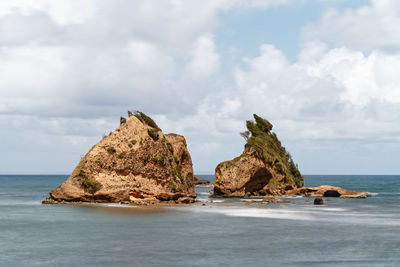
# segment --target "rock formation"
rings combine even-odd
[[[216,167],[215,174],[216,180],[214,184],[214,196],[235,197],[254,196],[277,195],[282,195],[285,191],[303,186],[304,182],[303,178],[297,167],[293,161],[291,156],[281,144],[275,133],[271,132],[273,125],[266,120],[254,114],[255,122],[251,121],[246,121],[247,131],[240,134],[247,140],[243,153],[240,156],[229,161],[222,162]]]
[[[352,198],[365,198],[370,196],[372,195],[368,192],[361,192],[343,189],[343,188],[327,185],[323,185],[315,187],[310,187],[296,188],[285,192],[284,195],[287,196],[296,196],[317,197],[329,197]]]
[[[322,198],[318,197],[314,199],[314,205],[324,205],[324,200]]]
[[[196,187],[201,187],[210,186],[211,184],[212,183],[208,180],[201,179],[197,176],[194,176],[194,183]]]
[[[186,203],[193,202],[195,197],[192,162],[184,137],[176,134],[164,134],[153,120],[141,112],[128,112],[128,119],[121,117],[120,126],[113,132],[106,136],[85,155],[67,180],[50,193],[50,198],[45,199],[44,203],[74,202],[119,202],[152,203],[160,201],[172,201]]]

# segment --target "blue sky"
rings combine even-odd
[[[400,68],[400,15],[400,3],[394,0],[247,0],[164,1],[146,0],[87,0],[79,1],[59,0],[5,0],[0,3],[0,111],[1,142],[0,173],[70,173],[83,154],[106,133],[118,127],[119,117],[129,109],[139,109],[154,117],[165,132],[176,132],[186,137],[196,173],[210,174],[219,162],[233,158],[241,153],[244,142],[238,133],[244,129],[245,121],[256,113],[270,120],[283,143],[291,153],[304,174],[399,174],[398,153],[400,146],[400,126],[397,121],[400,116],[400,79],[396,70]]]

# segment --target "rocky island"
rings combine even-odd
[[[220,163],[215,170],[214,197],[226,197],[281,196],[334,197],[365,198],[371,194],[365,192],[351,191],[336,187],[326,185],[317,187],[303,187],[304,183],[304,179],[293,160],[290,154],[281,143],[277,136],[272,130],[273,126],[269,121],[255,114],[253,115],[255,122],[250,120],[246,121],[247,131],[240,134],[247,140],[242,154],[234,159]]]
[[[195,198],[193,171],[191,157],[184,137],[176,134],[164,134],[154,121],[147,115],[139,111],[133,113],[129,111],[128,118],[121,117],[119,127],[91,148],[81,160],[68,179],[58,187],[50,193],[50,197],[45,199],[43,203],[48,204],[78,202],[117,202],[141,204],[161,202],[176,203],[193,203]]]

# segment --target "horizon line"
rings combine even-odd
[[[400,174],[354,174],[324,174],[318,173],[320,174],[301,174],[304,176],[316,176],[320,175],[329,176],[375,176],[373,175],[380,176],[400,176]],[[45,176],[56,175],[69,176],[72,174],[58,173],[0,173],[0,176],[12,175],[13,176],[22,175],[20,176],[27,175],[47,175]],[[195,176],[202,175],[214,176],[216,174],[208,174],[202,173],[200,174],[194,174]]]

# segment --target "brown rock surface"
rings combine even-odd
[[[285,175],[279,173],[270,166],[254,155],[250,149],[246,147],[242,155],[229,162],[224,162],[217,166],[215,173],[216,181],[214,185],[214,196],[220,196],[218,195],[233,197],[257,196],[274,195],[282,195],[287,187],[288,188],[293,189],[297,185],[292,181],[285,181]]]
[[[287,196],[297,196],[318,197],[329,197],[352,198],[365,198],[370,196],[372,195],[368,192],[361,192],[343,189],[343,188],[327,185],[320,185],[322,186],[312,187],[308,187],[298,188],[287,191],[285,191],[284,195]]]
[[[174,134],[164,135],[157,125],[150,124],[139,116],[135,116],[131,113],[129,117],[113,132],[91,148],[89,152],[82,158],[78,165],[67,180],[50,193],[50,198],[43,203],[60,202],[122,202],[141,199],[146,200],[177,200],[183,197],[195,199],[192,163],[186,144],[185,137]]]
[[[247,121],[247,125],[248,131],[240,134],[247,140],[243,153],[238,157],[232,160],[223,162],[218,165],[215,170],[214,196],[229,197],[264,196],[267,195],[282,195],[285,191],[302,186],[304,182],[302,177],[290,155],[281,144],[274,132],[271,132],[273,126],[266,120],[254,114],[255,122]]]

